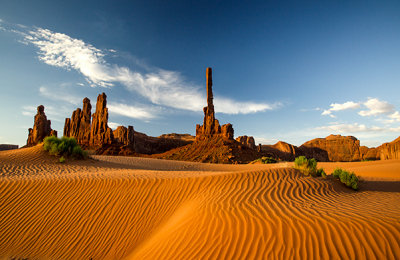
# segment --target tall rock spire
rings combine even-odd
[[[216,135],[219,135],[227,139],[233,139],[233,129],[231,124],[226,124],[221,127],[218,120],[215,117],[215,112],[213,103],[212,80],[212,70],[209,66],[206,70],[206,80],[207,102],[207,106],[203,108],[204,114],[203,126],[197,125],[196,128],[196,140],[199,140],[212,137]]]

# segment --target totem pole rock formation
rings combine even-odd
[[[207,100],[207,106],[203,108],[204,114],[204,118],[203,125],[196,125],[196,140],[202,140],[216,136],[221,136],[222,138],[232,140],[234,135],[234,131],[231,124],[227,124],[220,126],[219,121],[215,117],[215,112],[213,103],[212,80],[212,69],[207,67],[206,72],[206,78]]]
[[[37,144],[40,142],[42,142],[45,137],[52,135],[57,136],[57,131],[51,129],[51,121],[46,119],[47,118],[44,112],[44,107],[45,106],[41,105],[37,107],[37,113],[34,118],[34,124],[33,128],[28,128],[28,133],[27,146],[32,146]]]
[[[66,118],[64,128],[64,136],[72,137],[76,138],[77,142],[81,145],[85,146],[89,146],[89,144],[91,133],[91,109],[92,107],[88,98],[83,98],[83,104],[82,111],[79,107],[73,112],[71,118]]]

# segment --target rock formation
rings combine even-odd
[[[381,160],[396,159],[400,159],[400,137],[398,137],[398,138],[391,142],[382,144],[379,148],[379,156]]]
[[[83,104],[82,111],[79,107],[73,112],[71,118],[66,118],[64,128],[64,136],[70,137],[74,137],[80,145],[88,148],[91,134],[91,109],[92,107],[88,98],[83,98]]]
[[[133,126],[128,126],[128,128],[127,128],[124,126],[118,126],[113,132],[113,134],[115,141],[119,143],[124,145],[133,147],[134,145],[134,131]]]
[[[96,110],[92,117],[92,123],[90,137],[90,146],[96,147],[100,147],[105,144],[113,144],[113,134],[112,129],[108,127],[108,118],[107,97],[104,92],[97,97]]]
[[[234,131],[232,125],[228,124],[220,126],[219,121],[215,117],[215,112],[213,103],[212,80],[212,69],[207,67],[206,72],[206,79],[207,101],[207,106],[203,108],[204,114],[204,118],[203,125],[196,125],[196,140],[202,140],[216,136],[221,136],[222,138],[232,140],[234,135]]]
[[[280,141],[273,145],[262,145],[262,152],[267,155],[284,160],[292,161],[299,156],[305,156],[308,158],[314,158],[321,162],[330,161],[359,161],[367,159],[370,160],[374,160],[379,159],[379,155],[380,147],[376,148],[369,148],[365,146],[360,146],[360,141],[356,138],[352,136],[331,135],[325,138],[317,138],[306,142],[299,147]]]
[[[360,145],[360,141],[356,138],[352,136],[331,135],[325,138],[317,138],[307,142],[303,144],[300,148],[306,152],[310,148],[317,148],[327,152],[329,161],[358,161],[362,160],[364,156],[361,151]],[[364,148],[364,152],[366,152]]]
[[[255,141],[253,137],[252,136],[248,136],[244,135],[245,136],[240,136],[236,138],[236,142],[237,141],[243,145],[244,145],[252,149],[256,149]]]
[[[234,139],[234,131],[231,124],[227,124],[220,126],[219,121],[215,117],[215,112],[213,103],[212,80],[212,72],[211,68],[206,68],[206,75],[207,105],[203,110],[204,116],[203,125],[196,125],[196,137],[194,142],[188,145],[174,149],[164,153],[152,157],[167,159],[219,163],[247,163],[260,157],[260,155],[255,148],[254,139],[251,140],[246,138],[245,144],[240,143]],[[252,145],[252,149],[248,147]]]
[[[45,106],[41,105],[37,107],[37,113],[34,118],[34,124],[33,128],[28,128],[28,133],[27,146],[32,146],[37,144],[43,141],[44,138],[48,136],[53,135],[57,136],[57,131],[51,129],[51,121],[46,119],[47,118],[44,112],[44,107]]]

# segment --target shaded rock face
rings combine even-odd
[[[115,141],[119,143],[124,145],[133,147],[134,143],[134,131],[133,126],[128,126],[128,128],[127,128],[124,126],[118,126],[116,130],[113,131],[113,134]]]
[[[92,117],[92,123],[90,137],[90,146],[95,146],[99,147],[105,144],[113,144],[113,134],[112,129],[108,127],[108,108],[106,107],[107,103],[107,97],[105,93],[103,93],[98,96],[96,106],[96,110]]]
[[[385,143],[380,146],[379,149],[379,157],[381,160],[396,159],[400,159],[400,137],[389,143]]]
[[[43,141],[44,138],[48,136],[53,135],[57,136],[57,131],[51,129],[51,121],[46,119],[47,118],[44,112],[44,107],[45,106],[41,105],[37,107],[37,113],[34,118],[34,124],[33,128],[28,128],[28,133],[27,146],[32,146],[38,144],[38,143]]]
[[[278,142],[274,145],[262,145],[262,152],[266,153],[271,156],[285,160],[293,160],[299,156],[305,156],[308,158],[314,158],[321,162],[332,161],[358,161],[366,159],[373,160],[379,159],[379,152],[380,148],[369,148],[364,146],[360,146],[359,140],[352,136],[331,135],[325,138],[316,138],[305,143],[299,147],[283,142]]]
[[[232,140],[234,135],[234,131],[232,125],[228,124],[220,126],[219,121],[215,117],[215,112],[213,103],[212,80],[212,69],[207,67],[206,72],[206,78],[207,100],[207,106],[203,108],[204,116],[203,125],[196,125],[196,140],[202,140],[216,136],[221,136],[222,138]]]
[[[327,152],[329,161],[358,161],[362,160],[364,156],[362,152],[366,153],[367,151],[365,148],[361,149],[360,145],[360,141],[356,138],[352,136],[331,135],[325,138],[320,138],[314,139],[303,144],[300,148],[306,152],[313,148],[318,148],[322,150]]]
[[[64,128],[64,136],[73,137],[76,139],[79,144],[85,147],[89,146],[89,144],[91,133],[91,109],[92,107],[88,98],[84,98],[83,102],[83,106],[82,111],[79,107],[73,112],[71,118],[66,118]]]
[[[135,131],[134,134],[134,141],[135,139],[134,148],[135,152],[143,154],[158,154],[163,153],[172,149],[184,146],[193,143],[195,137],[187,134],[183,135],[177,134],[168,134],[162,135],[158,137],[154,137],[146,135],[146,134]]]
[[[236,138],[236,142],[237,141],[243,145],[244,145],[252,149],[256,149],[255,141],[253,137],[252,136],[248,136],[244,135],[246,136],[240,136]]]

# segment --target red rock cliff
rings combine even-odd
[[[96,110],[92,117],[92,124],[90,136],[90,146],[96,147],[100,147],[105,144],[113,144],[113,134],[112,129],[108,127],[108,114],[107,101],[107,97],[104,92],[97,97]]]

